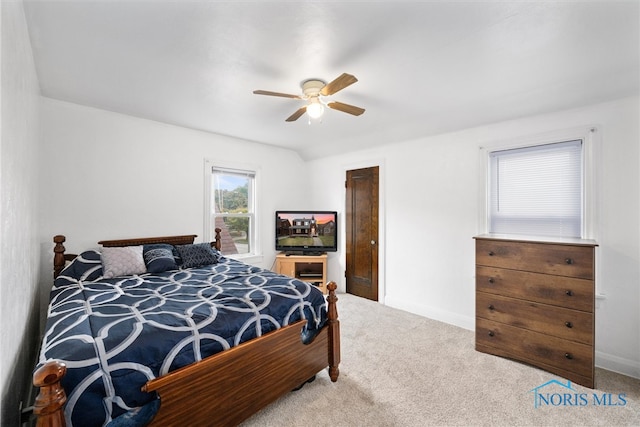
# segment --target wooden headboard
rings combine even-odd
[[[152,244],[159,244],[161,243],[175,245],[179,245],[192,244],[197,235],[182,235],[178,236],[153,237],[145,238],[122,239],[118,240],[104,240],[97,242],[104,247],[117,247],[134,246]]]
[[[135,238],[130,239],[104,240],[97,242],[104,247],[115,247],[136,246],[150,244],[159,244],[161,243],[173,245],[179,245],[192,244],[197,235],[194,234],[190,235],[167,236],[157,237]],[[65,266],[66,262],[74,259],[78,255],[72,254],[65,254],[65,248],[63,244],[66,240],[65,235],[56,235],[53,239],[55,244],[54,251],[54,278],[56,278]],[[211,242],[212,247],[216,248],[217,250],[221,250],[221,238],[220,234],[222,230],[219,228],[215,228],[215,242]]]

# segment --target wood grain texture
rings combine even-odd
[[[324,329],[310,345],[301,344],[300,333],[305,321],[301,321],[258,339],[249,341],[212,357],[149,382],[145,387],[145,391],[158,391],[161,401],[160,409],[153,421],[153,426],[183,425],[187,418],[191,425],[229,426],[238,424],[256,412],[305,381],[327,366],[328,328]]]
[[[161,243],[175,245],[181,245],[192,244],[197,235],[191,235],[165,236],[159,237],[155,237],[135,238],[127,239],[105,240],[97,242],[104,247],[118,247],[135,246],[149,244],[159,244]]]
[[[593,352],[591,346],[551,336],[547,334],[488,320],[481,318],[476,319],[476,342],[487,346],[501,349],[524,361],[530,361],[534,364],[540,362],[587,377],[593,375]]]
[[[505,269],[477,265],[476,270],[476,290],[489,293],[508,296],[553,305],[575,309],[592,313],[594,309],[594,300],[595,292],[594,281],[590,280]]]
[[[53,237],[54,244],[54,271],[53,269],[54,278],[56,278],[64,268],[67,260],[65,254],[66,249],[63,244],[66,240],[66,237],[63,235],[57,235]]]
[[[594,264],[593,247],[587,246],[577,246],[558,244],[523,242],[517,242],[494,240],[476,239],[476,264],[485,266],[489,266],[563,276],[594,280]]]
[[[476,237],[476,350],[525,362],[557,374],[588,387],[594,388],[595,330],[595,241],[578,241],[559,243],[496,239]]]
[[[194,240],[197,235],[194,234],[190,235],[163,236],[159,237],[149,237],[125,239],[107,240],[97,242],[104,247],[117,247],[134,246],[154,244],[159,244],[182,245],[193,244]],[[220,234],[222,230],[219,228],[215,228],[215,241],[210,245],[220,251],[221,246],[221,236]]]
[[[347,292],[358,296],[377,301],[379,289],[378,276],[378,265],[379,249],[378,241],[379,183],[379,166],[347,171],[346,176],[345,208],[346,288]]]
[[[570,380],[575,383],[591,388],[595,387],[594,377],[590,375],[586,376],[580,375],[575,372],[549,365],[539,360],[536,360],[525,357],[514,355],[503,349],[492,346],[485,346],[477,342],[475,347],[476,351],[503,357],[527,364],[544,370]]]
[[[593,327],[593,317],[590,313],[523,300],[478,292],[476,296],[476,315],[485,319],[536,331],[543,331],[547,334],[560,338],[578,342],[589,345],[593,345],[594,332]]]
[[[66,424],[63,411],[64,405],[67,399],[64,389],[62,388],[61,381],[66,372],[66,365],[59,361],[54,360],[46,363],[35,371],[33,378],[33,385],[39,388],[39,393],[36,398],[34,405],[34,414],[37,418],[36,427],[64,427]]]
[[[318,287],[325,295],[328,293],[327,284],[327,254],[310,256],[304,255],[289,255],[281,253],[276,255],[275,266],[275,272],[281,274],[301,280],[312,284]]]

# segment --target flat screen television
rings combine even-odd
[[[276,250],[291,254],[317,255],[326,252],[337,252],[337,239],[338,233],[337,226],[337,211],[288,211],[280,210],[275,212],[275,246]]]

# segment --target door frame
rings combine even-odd
[[[343,182],[346,182],[347,171],[352,170],[379,166],[378,181],[379,190],[378,208],[378,302],[384,304],[386,293],[386,267],[385,263],[386,257],[386,224],[385,220],[386,192],[386,184],[385,175],[386,173],[385,162],[383,158],[373,158],[357,162],[344,164],[342,167],[342,176]],[[346,185],[342,186],[342,213],[340,221],[341,229],[340,233],[341,263],[346,269],[346,225],[345,219],[346,207],[344,204],[346,200]],[[346,291],[346,271],[342,278],[344,287],[342,290]]]

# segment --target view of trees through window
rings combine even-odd
[[[222,228],[222,253],[227,254],[246,254],[251,252],[252,200],[251,188],[252,188],[253,175],[231,173],[222,171],[218,172],[214,171],[213,176],[213,213],[215,227]]]

